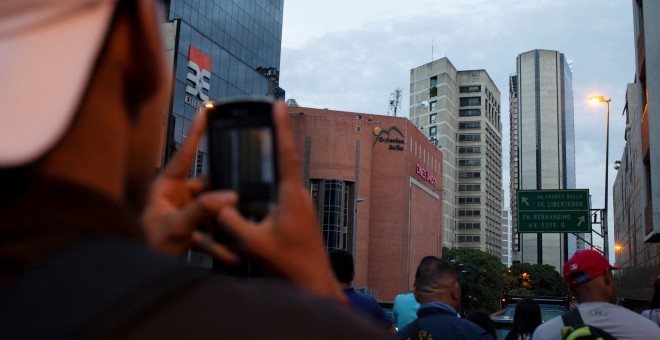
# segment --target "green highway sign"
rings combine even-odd
[[[585,233],[591,231],[589,200],[589,189],[567,189],[565,190],[521,190],[517,191],[517,216],[518,232],[525,233]]]

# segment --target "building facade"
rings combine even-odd
[[[165,23],[165,36],[166,46],[172,65],[174,80],[169,119],[165,131],[163,153],[163,163],[167,162],[171,155],[179,148],[189,128],[198,107],[207,100],[215,100],[235,96],[258,95],[282,95],[282,91],[277,86],[279,75],[283,11],[283,0],[264,1],[171,0],[164,1],[169,23]],[[207,154],[206,144],[201,144],[196,164],[190,176],[198,176],[206,170]]]
[[[510,170],[511,206],[513,216],[517,215],[516,196],[518,190],[574,189],[576,184],[574,122],[572,82],[572,72],[564,55],[558,51],[542,50],[533,50],[517,55],[517,74],[510,76],[510,97],[511,157]],[[514,261],[553,265],[558,272],[567,258],[577,250],[577,238],[574,234],[548,233],[535,233],[519,234],[517,228],[517,220],[514,216],[513,230]]]
[[[652,296],[652,288],[654,280],[660,278],[660,184],[660,147],[660,135],[651,132],[660,130],[660,38],[655,34],[660,28],[660,3],[653,1],[633,0],[634,35],[636,58],[635,83],[627,85],[625,112],[627,123],[624,135],[626,142],[621,159],[617,162],[618,170],[613,189],[615,255],[616,264],[624,268],[616,272],[619,298],[625,306],[638,311],[646,308]]]
[[[503,210],[502,213],[502,263],[508,268],[510,268],[512,264],[512,252],[511,239],[512,228],[510,214],[510,210]]]
[[[502,227],[501,216],[503,196],[502,188],[500,92],[485,70],[458,71],[446,57],[411,70],[410,84],[411,88],[409,114],[410,119],[443,154],[443,245],[447,247],[464,247],[475,248],[502,258]]]
[[[414,126],[405,118],[289,106],[288,109],[301,156],[305,184],[317,209],[327,249],[346,249],[355,255],[355,287],[377,297],[381,301],[392,301],[397,294],[411,292],[417,266],[423,257],[429,255],[442,256],[442,153]]]

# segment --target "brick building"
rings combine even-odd
[[[417,265],[425,255],[441,256],[442,234],[442,153],[406,118],[288,106],[289,111],[301,154],[305,184],[309,189],[317,209],[327,248],[346,249],[354,254],[356,267],[355,287],[375,296],[381,301],[392,301],[397,294],[411,290]]]

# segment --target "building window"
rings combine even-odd
[[[460,107],[471,106],[477,106],[481,105],[481,97],[462,97],[464,98],[460,98]]]
[[[459,134],[459,141],[480,141],[480,134]]]
[[[459,184],[459,191],[480,191],[480,184]]]
[[[460,198],[459,196],[458,203],[461,204],[480,204],[480,197],[461,196]]]
[[[327,249],[341,249],[352,251],[353,220],[351,212],[354,207],[352,202],[353,192],[353,183],[340,180],[328,180],[310,179],[310,191],[312,195],[312,200],[317,208],[319,213],[324,241]]]
[[[459,88],[459,92],[462,93],[480,93],[481,91],[481,86],[479,85],[473,85],[471,86],[462,86]]]
[[[438,77],[436,76],[434,76],[430,78],[430,87],[436,86],[438,82]]]
[[[481,116],[481,112],[480,109],[460,109],[459,112],[459,117],[468,117]]]
[[[476,129],[480,128],[480,122],[478,121],[474,122],[460,122],[459,125],[459,129]]]
[[[476,235],[459,235],[458,237],[458,241],[461,242],[480,242],[480,236]]]
[[[459,159],[459,166],[480,166],[481,160],[479,159]]]
[[[429,118],[429,123],[431,124],[435,124],[437,120],[437,114],[431,114]]]
[[[480,210],[473,210],[463,209],[459,209],[458,216],[463,216],[467,217],[472,216],[480,216]]]
[[[476,229],[480,229],[480,222],[459,222],[458,225],[458,229],[464,229],[462,230],[468,229],[472,230]]]
[[[437,126],[431,126],[429,130],[429,136],[432,140],[433,139],[437,138]]]
[[[437,110],[437,101],[431,101],[430,104],[430,111],[434,111]]]
[[[480,153],[480,146],[469,146],[467,147],[459,147],[459,153]]]
[[[464,179],[476,179],[480,178],[480,172],[478,171],[463,171],[459,172],[459,178]]]

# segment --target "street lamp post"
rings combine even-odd
[[[354,258],[357,258],[356,245],[357,223],[357,215],[358,211],[357,207],[357,203],[361,203],[365,201],[365,199],[363,198],[358,197],[354,199],[353,216],[353,228],[352,247],[351,251]]]
[[[589,98],[590,101],[599,102],[605,102],[607,106],[606,107],[606,149],[605,172],[605,205],[603,210],[602,225],[603,229],[602,232],[604,239],[604,244],[603,253],[605,257],[609,260],[609,248],[608,225],[608,194],[609,190],[608,185],[608,178],[609,156],[609,121],[610,103],[611,99],[605,99],[604,96],[593,96]]]

